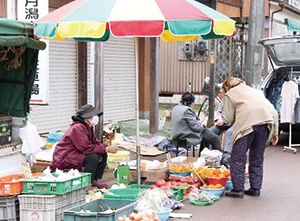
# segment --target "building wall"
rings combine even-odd
[[[160,47],[160,94],[181,94],[184,92],[188,91],[188,85],[191,81],[192,92],[198,95],[201,91],[204,83],[204,79],[209,75],[209,58],[205,61],[197,61],[179,60],[180,56],[179,52],[181,50],[179,42],[170,42],[166,43],[161,40]]]
[[[0,0],[0,18],[6,18],[7,16],[7,0]]]
[[[222,13],[230,17],[235,18],[244,17],[248,18],[250,16],[251,0],[244,0],[243,10],[240,10],[239,8],[224,4],[220,3],[217,4],[217,10]],[[264,0],[266,1],[266,5],[265,16],[267,17],[270,15],[269,10],[269,0]]]

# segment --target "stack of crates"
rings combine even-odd
[[[69,180],[52,182],[48,181],[23,181],[23,194],[18,196],[19,201],[20,205],[20,221],[36,220],[43,221],[60,221],[64,220],[63,213],[64,211],[73,207],[83,205],[86,201],[85,188],[91,184],[91,173],[81,173],[81,176]]]
[[[25,178],[24,174],[15,174],[11,175],[0,177],[0,221],[8,220],[10,221],[19,220],[20,215],[19,208],[19,202],[18,197],[17,195],[21,193],[23,188],[23,184],[21,180]]]

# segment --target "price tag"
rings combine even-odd
[[[25,162],[20,163],[22,164],[22,169],[25,176],[25,179],[28,180],[32,180],[33,178],[30,166],[29,167],[29,163]]]

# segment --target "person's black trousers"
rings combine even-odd
[[[83,164],[84,168],[84,172],[92,173],[91,174],[91,181],[99,179],[101,179],[106,166],[107,158],[107,153],[103,154],[105,155],[101,155],[101,157],[97,154],[92,154],[86,155]],[[101,158],[102,156],[102,159],[99,158]]]

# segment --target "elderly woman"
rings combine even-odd
[[[268,101],[260,91],[249,87],[241,79],[230,77],[223,84],[223,91],[226,92],[223,103],[223,119],[228,123],[233,124],[233,128],[232,141],[233,145],[230,163],[231,177],[233,185],[233,190],[224,194],[228,197],[239,198],[243,198],[244,194],[257,197],[260,196],[260,190],[262,186],[263,174],[263,170],[264,152],[268,142],[272,140],[272,144],[275,145],[278,141],[278,115],[272,104]],[[244,191],[244,175],[248,148],[249,150],[249,169],[250,189]]]
[[[88,104],[81,107],[77,110],[77,115],[72,117],[73,122],[68,130],[57,144],[53,156],[53,162],[50,168],[53,172],[57,168],[62,170],[67,169],[77,169],[80,171],[91,173],[91,180],[92,186],[87,188],[87,191],[96,188],[107,188],[108,184],[100,183],[97,179],[101,179],[106,165],[107,157],[107,153],[116,153],[119,149],[116,147],[111,145],[107,146],[99,141],[94,134],[94,126],[98,124],[99,117],[103,114],[92,105]]]

